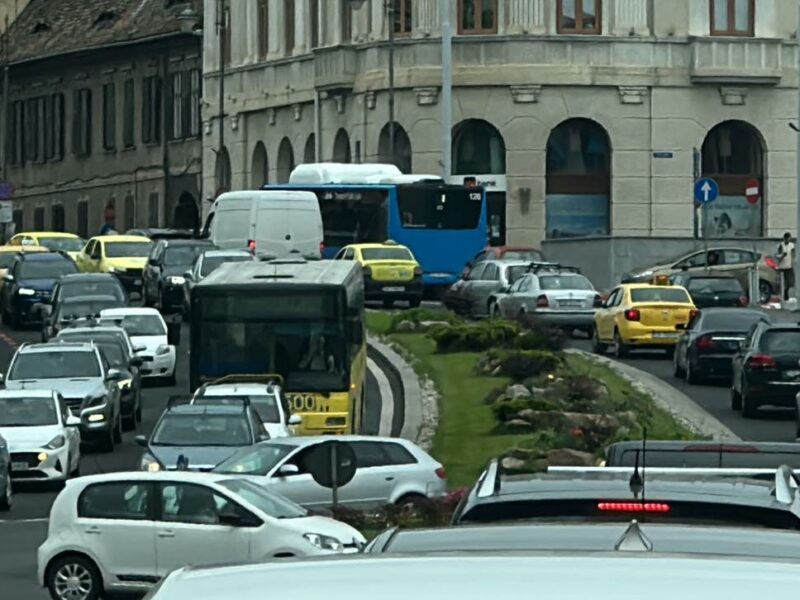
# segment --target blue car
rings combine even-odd
[[[4,284],[0,293],[0,312],[3,322],[15,329],[26,323],[35,323],[41,321],[41,314],[33,307],[49,300],[56,283],[62,276],[79,272],[74,262],[66,253],[55,252],[51,253],[19,253],[4,277]]]

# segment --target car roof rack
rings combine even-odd
[[[528,268],[528,272],[537,273],[540,271],[558,271],[571,272],[580,274],[581,272],[579,268],[574,266],[563,265],[559,263],[551,262],[531,262]]]
[[[207,406],[222,405],[220,406],[240,405],[244,409],[251,407],[251,401],[249,396],[225,395],[215,396],[197,395],[192,397],[189,404],[197,406]]]

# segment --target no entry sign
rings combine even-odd
[[[761,193],[760,188],[760,184],[759,180],[753,178],[748,180],[745,187],[745,196],[748,203],[753,204],[757,204],[760,198]]]

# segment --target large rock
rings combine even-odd
[[[409,320],[401,320],[395,327],[395,331],[399,333],[406,332],[414,332],[417,328],[414,322]]]
[[[548,451],[546,457],[549,465],[560,466],[595,466],[595,459],[593,454],[568,448],[559,448]]]
[[[521,399],[530,398],[532,395],[531,391],[525,386],[521,384],[516,384],[508,387],[505,393],[506,397],[514,400]]]
[[[532,425],[527,421],[520,419],[512,419],[505,422],[504,425],[506,429],[513,431],[529,431],[532,429]]]
[[[507,456],[502,458],[500,464],[501,468],[506,471],[519,471],[524,469],[526,464],[524,460],[511,456]]]
[[[440,321],[431,320],[427,321],[419,321],[419,328],[426,330],[439,326],[449,327],[451,325],[446,321]]]
[[[553,410],[541,410],[525,409],[518,412],[516,420],[525,420],[535,430],[553,429],[557,431],[566,431],[576,428],[603,435],[610,435],[614,433],[624,424],[629,424],[632,413],[623,413],[619,415],[611,415],[584,413],[564,412]]]

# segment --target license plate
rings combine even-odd
[[[677,333],[667,332],[654,332],[653,335],[654,338],[668,339],[672,339],[676,338],[678,334]]]
[[[13,462],[12,461],[11,466],[12,471],[21,471],[28,470],[28,463],[26,462]]]
[[[563,306],[572,307],[581,306],[583,302],[579,301],[560,301],[558,306]]]
[[[388,287],[382,287],[383,291],[388,292],[402,292],[406,289],[405,288],[401,286],[392,286]]]

